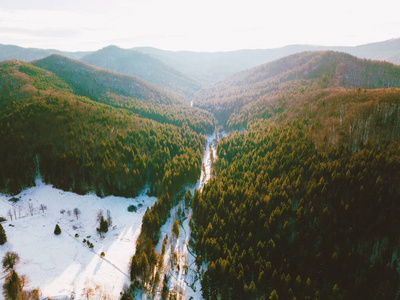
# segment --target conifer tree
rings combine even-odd
[[[173,235],[177,238],[179,237],[180,230],[179,227],[179,222],[176,218],[173,223],[172,230]]]
[[[108,222],[105,220],[103,215],[101,215],[100,220],[99,228],[97,228],[97,230],[99,233],[102,238],[102,233],[104,233],[108,232]]]
[[[21,278],[18,275],[13,269],[5,278],[5,282],[3,286],[3,292],[6,299],[19,299],[19,297],[22,291],[23,286]]]
[[[100,231],[105,233],[108,232],[108,222],[103,218],[105,217],[101,216],[100,221]]]
[[[6,243],[7,241],[7,237],[4,229],[2,225],[0,223],[0,245],[2,245]]]
[[[56,224],[54,232],[55,235],[57,235],[61,234],[61,230],[58,224]]]

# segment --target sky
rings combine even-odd
[[[211,51],[228,51],[242,49],[276,48],[292,44],[307,44],[333,46],[351,46],[387,40],[400,37],[400,0],[337,0],[333,1],[309,0],[139,0],[0,0],[0,44],[11,44],[24,47],[47,48],[69,51],[93,51],[112,44],[124,48],[147,46],[170,50]]]

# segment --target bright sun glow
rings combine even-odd
[[[202,1],[173,0],[169,1],[155,0],[120,0],[112,1],[66,0],[62,1],[48,0],[31,1],[25,0],[0,0],[0,44],[14,44],[26,47],[53,48],[72,51],[81,50],[95,50],[111,44],[126,48],[141,46],[151,46],[171,50],[220,51],[247,48],[272,48],[296,43],[326,45],[354,45],[385,40],[399,37],[400,20],[397,13],[400,8],[400,2],[391,0],[375,1],[347,1],[341,0],[330,2],[312,0],[300,1],[287,0],[283,1],[264,1],[260,0],[232,1],[223,0],[217,1],[206,0]]]

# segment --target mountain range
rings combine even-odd
[[[25,48],[13,45],[8,45],[0,44],[0,61],[2,60],[15,59],[25,61],[27,62],[30,61],[43,58],[52,54],[59,54],[71,58],[78,59],[84,56],[90,52],[80,51],[76,52],[58,51],[60,50],[51,49],[29,48]]]
[[[124,49],[114,46],[106,47],[97,51],[83,52],[64,52],[56,50],[44,49],[25,48],[9,45],[0,45],[0,60],[13,59],[28,61],[40,59],[52,54],[59,54],[71,58],[81,60],[90,64],[123,73],[133,75],[154,84],[189,97],[201,88],[212,84],[238,72],[293,54],[306,51],[325,51],[329,50],[345,52],[360,58],[383,60],[396,64],[400,64],[400,38],[385,41],[350,47],[338,46],[293,45],[272,49],[261,49],[220,52],[169,51],[148,47],[138,47],[130,49]]]

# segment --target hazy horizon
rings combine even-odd
[[[366,43],[354,45],[328,45],[314,44],[304,43],[288,44],[280,46],[264,48],[242,48],[227,50],[208,50],[210,51],[205,50],[201,51],[202,50],[178,49],[169,49],[148,45],[144,45],[129,47],[123,47],[119,45],[113,44],[108,44],[92,50],[83,50],[79,49],[73,50],[67,50],[59,48],[51,47],[44,48],[38,47],[25,46],[17,44],[0,43],[2,45],[11,46],[15,46],[28,49],[57,50],[57,51],[68,52],[72,53],[75,52],[94,52],[111,46],[115,46],[119,48],[129,50],[127,49],[142,48],[152,48],[166,51],[179,52],[194,52],[205,53],[232,52],[244,50],[269,50],[278,49],[286,47],[295,46],[330,47],[354,47],[388,41],[400,39],[400,37],[398,37],[385,40],[373,41]]]
[[[400,20],[397,15],[400,4],[390,0],[384,0],[377,4],[373,1],[337,1],[333,4],[312,0],[300,2],[291,0],[266,3],[260,0],[238,1],[221,0],[217,2],[208,0],[201,2],[178,0],[166,1],[156,0],[117,0],[113,2],[102,0],[70,0],[66,1],[40,0],[35,1],[27,0],[0,0],[0,43],[34,48],[51,49],[66,51],[94,51],[110,45],[115,45],[122,48],[151,47],[176,51],[196,51],[203,52],[230,51],[242,49],[268,49],[297,44],[303,44],[323,46],[354,46],[399,38]]]

